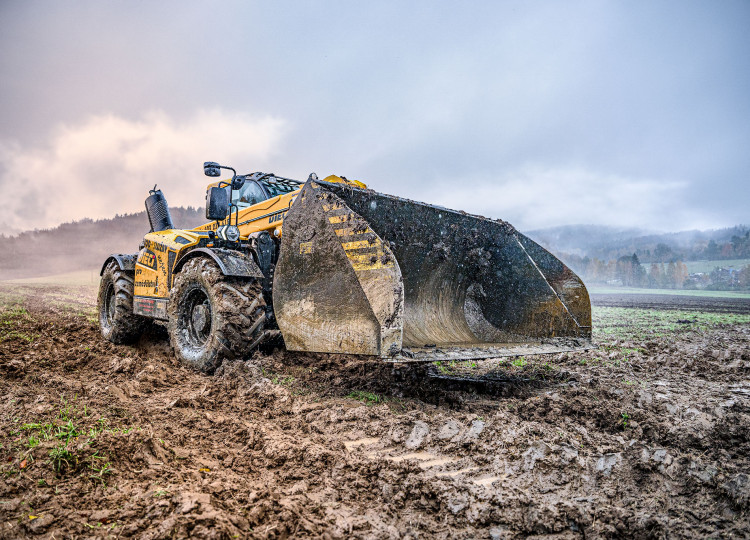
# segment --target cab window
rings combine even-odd
[[[256,182],[248,179],[239,190],[232,191],[232,202],[237,205],[240,209],[249,207],[265,200],[269,198],[261,186]],[[231,189],[228,186],[227,189]]]
[[[271,197],[282,195],[296,190],[300,188],[301,184],[294,182],[273,178],[265,179],[260,181],[269,193]]]

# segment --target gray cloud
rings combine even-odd
[[[284,131],[284,121],[270,117],[253,119],[241,114],[230,114],[220,110],[202,111],[177,121],[160,112],[151,112],[136,122],[111,115],[91,117],[86,122],[58,129],[45,148],[28,150],[18,145],[0,145],[0,157],[5,169],[0,186],[0,228],[6,231],[51,227],[62,222],[85,217],[106,218],[118,213],[141,211],[149,189],[156,184],[166,192],[170,204],[177,206],[201,206],[207,180],[194,156],[206,154],[226,162],[268,164]]]
[[[0,9],[0,70],[10,76],[0,79],[1,142],[23,160],[61,145],[60,133],[76,133],[95,119],[109,117],[140,124],[153,111],[160,111],[166,123],[178,125],[206,110],[217,110],[222,133],[196,133],[185,150],[130,176],[127,182],[148,187],[161,171],[192,169],[224,148],[246,170],[266,169],[303,179],[312,169],[321,174],[333,172],[362,179],[376,189],[503,218],[527,229],[558,223],[622,224],[671,230],[748,222],[750,136],[749,3],[741,2],[594,2],[416,3],[278,2],[272,4],[177,2],[126,4],[83,2],[65,6],[44,2],[4,3]],[[234,114],[256,119],[273,118],[282,126],[262,159],[237,141],[248,133],[231,121]],[[70,219],[81,214],[73,196],[66,212],[50,212],[47,219]],[[112,197],[110,213],[125,211],[126,197]],[[63,189],[73,192],[81,184],[58,175]],[[8,183],[7,151],[0,186]],[[2,209],[0,223],[9,220],[11,209]],[[107,153],[98,161],[106,168]]]

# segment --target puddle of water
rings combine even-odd
[[[387,456],[386,458],[396,463],[410,459],[413,459],[423,461],[433,461],[437,459],[441,459],[437,455],[426,452],[415,452],[413,453],[405,454],[398,456]]]
[[[451,463],[458,460],[455,458],[447,457],[438,458],[420,463],[420,467],[425,468],[429,468],[443,465]]]
[[[377,438],[365,438],[352,441],[344,441],[345,448],[348,450],[352,450],[354,448],[361,446],[368,446],[376,443],[380,440]]]
[[[454,471],[446,471],[434,473],[435,476],[440,477],[455,477],[462,474],[471,472],[475,471],[479,469],[479,467],[474,466]]]
[[[473,480],[473,484],[474,483],[478,485],[487,487],[491,486],[494,482],[502,479],[502,477],[496,476],[491,476],[493,477],[482,478]]]

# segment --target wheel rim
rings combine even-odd
[[[116,309],[115,292],[114,284],[110,283],[107,288],[105,295],[104,308],[104,314],[108,325],[111,326],[115,318],[116,313]]]
[[[187,299],[187,303],[185,312],[186,316],[187,330],[187,334],[191,345],[201,347],[205,345],[211,333],[212,321],[212,316],[211,305],[208,296],[205,291],[200,288],[191,292]]]

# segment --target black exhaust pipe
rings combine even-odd
[[[145,205],[152,232],[157,232],[175,228],[172,220],[166,200],[161,190],[157,190],[155,185],[155,188],[149,191],[150,194],[145,201]]]

